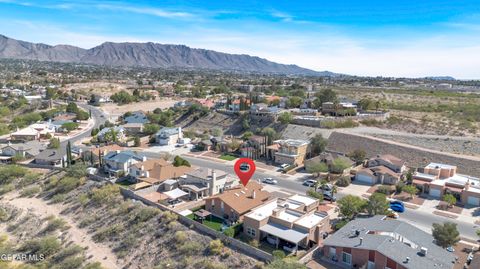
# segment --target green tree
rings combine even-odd
[[[434,223],[432,226],[432,234],[435,240],[435,243],[440,246],[444,248],[451,246],[453,246],[458,242],[460,241],[460,235],[457,229],[457,224],[450,222],[446,222],[442,224]]]
[[[262,130],[262,135],[264,135],[266,137],[267,145],[272,145],[274,140],[275,140],[277,136],[277,133],[273,128],[267,127],[263,129]]]
[[[149,124],[145,124],[143,129],[143,133],[147,135],[152,135],[156,133],[160,130],[160,126],[158,124],[152,123],[147,123]]]
[[[314,106],[318,108],[321,108],[323,103],[328,102],[334,102],[338,100],[338,98],[336,92],[330,89],[323,89],[316,93],[315,96],[316,97],[313,102]]]
[[[73,113],[77,113],[79,110],[78,106],[73,102],[69,102],[66,108],[66,112]]]
[[[366,152],[363,150],[361,149],[357,149],[353,151],[349,154],[349,157],[354,161],[355,161],[357,165],[360,164],[365,160],[366,156]]]
[[[307,172],[312,174],[317,173],[321,173],[328,172],[328,167],[325,163],[321,162],[312,163],[310,162],[305,165],[306,167]]]
[[[99,130],[98,128],[93,128],[91,131],[91,136],[96,136],[98,134]]]
[[[322,134],[316,134],[315,136],[311,138],[310,142],[310,146],[312,157],[315,156],[319,155],[320,153],[324,152],[327,145],[327,140],[323,138]]]
[[[67,132],[70,132],[77,129],[79,126],[79,124],[75,122],[66,122],[61,125],[62,129]]]
[[[242,140],[246,141],[247,140],[248,140],[254,135],[253,132],[249,131],[245,131],[247,132],[244,132],[242,136]]]
[[[323,201],[323,194],[318,192],[313,188],[309,188],[308,190],[307,188],[306,195],[307,195],[314,198],[319,200],[322,201]]]
[[[286,106],[289,108],[297,108],[301,106],[303,102],[303,99],[301,97],[295,96],[293,96],[288,99],[287,98]]]
[[[59,138],[51,138],[49,143],[48,148],[52,149],[56,149],[60,148],[60,142]]]
[[[337,201],[338,207],[339,205],[340,214],[344,217],[351,220],[351,219],[355,218],[355,216],[363,211],[365,207],[367,202],[365,200],[360,197],[352,195],[347,195]]]
[[[414,195],[418,192],[418,189],[413,185],[407,185],[403,187],[402,190],[403,191],[409,194],[411,199],[413,199]]]
[[[453,207],[456,204],[457,200],[455,196],[451,194],[445,194],[442,199],[444,201],[448,204],[449,207]]]
[[[369,197],[366,208],[369,214],[372,215],[382,215],[386,214],[389,207],[389,202],[384,194],[380,193],[374,193]]]
[[[332,161],[331,169],[330,167],[332,173],[343,173],[343,172],[346,168],[350,167],[350,163],[348,163],[348,161],[342,158],[337,158]]]
[[[66,147],[67,163],[67,167],[70,167],[72,163],[72,153],[71,144],[70,140],[69,140]]]
[[[189,162],[186,160],[177,155],[178,156],[175,156],[173,163],[174,166],[177,167],[182,166],[186,166],[190,167],[191,166]]]
[[[141,146],[141,144],[140,137],[136,136],[135,135],[134,142],[134,146],[137,147]]]
[[[293,119],[293,117],[291,113],[289,112],[285,112],[281,113],[278,117],[278,120],[283,124],[287,124],[291,123],[291,122]]]

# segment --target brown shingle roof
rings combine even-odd
[[[395,165],[400,167],[404,165],[406,163],[403,160],[395,156],[388,154],[383,154],[385,155],[381,155],[380,158],[385,160]]]
[[[143,170],[149,172],[149,177],[139,178],[141,180],[153,184],[165,181],[165,180],[173,178],[177,178],[183,175],[192,170],[192,167],[182,166],[176,167],[172,164],[162,159],[150,159],[133,165],[139,169],[141,169],[143,165]]]
[[[243,214],[258,206],[262,204],[273,197],[269,192],[262,190],[263,186],[255,181],[251,181],[245,187],[241,186],[234,188],[226,190],[222,193],[211,197],[206,199],[217,199],[221,200],[225,204],[229,206],[239,214]],[[255,191],[255,198],[253,198],[253,194]]]
[[[124,148],[116,144],[111,144],[113,145],[109,145],[100,147],[92,147],[91,150],[96,156],[100,156],[100,153],[102,153],[105,155],[109,152],[113,151],[120,150],[120,151],[124,149]]]

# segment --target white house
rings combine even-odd
[[[156,142],[160,145],[172,145],[177,144],[179,140],[183,138],[183,133],[181,127],[165,127],[161,129],[155,134]]]

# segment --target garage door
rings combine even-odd
[[[468,195],[467,202],[469,205],[480,206],[480,198],[471,196],[469,196]]]
[[[372,177],[365,175],[361,174],[357,174],[355,178],[356,180],[357,181],[362,183],[366,183],[372,185],[374,184],[374,179]]]
[[[441,191],[437,189],[430,189],[429,194],[432,196],[436,197],[440,197],[441,195]]]

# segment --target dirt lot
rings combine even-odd
[[[126,90],[129,84],[123,83],[114,83],[102,81],[97,82],[79,83],[70,84],[66,85],[64,89],[68,91],[74,90],[78,93],[87,97],[91,95],[91,94],[106,95],[110,96],[111,95],[122,90]]]
[[[148,111],[152,111],[157,108],[163,109],[171,107],[178,101],[173,99],[167,98],[161,98],[163,99],[148,101],[144,101],[136,103],[132,103],[123,105],[118,105],[113,103],[103,104],[101,108],[104,112],[112,116],[118,116],[122,115],[126,112],[131,111],[136,111],[141,110],[146,112]]]

